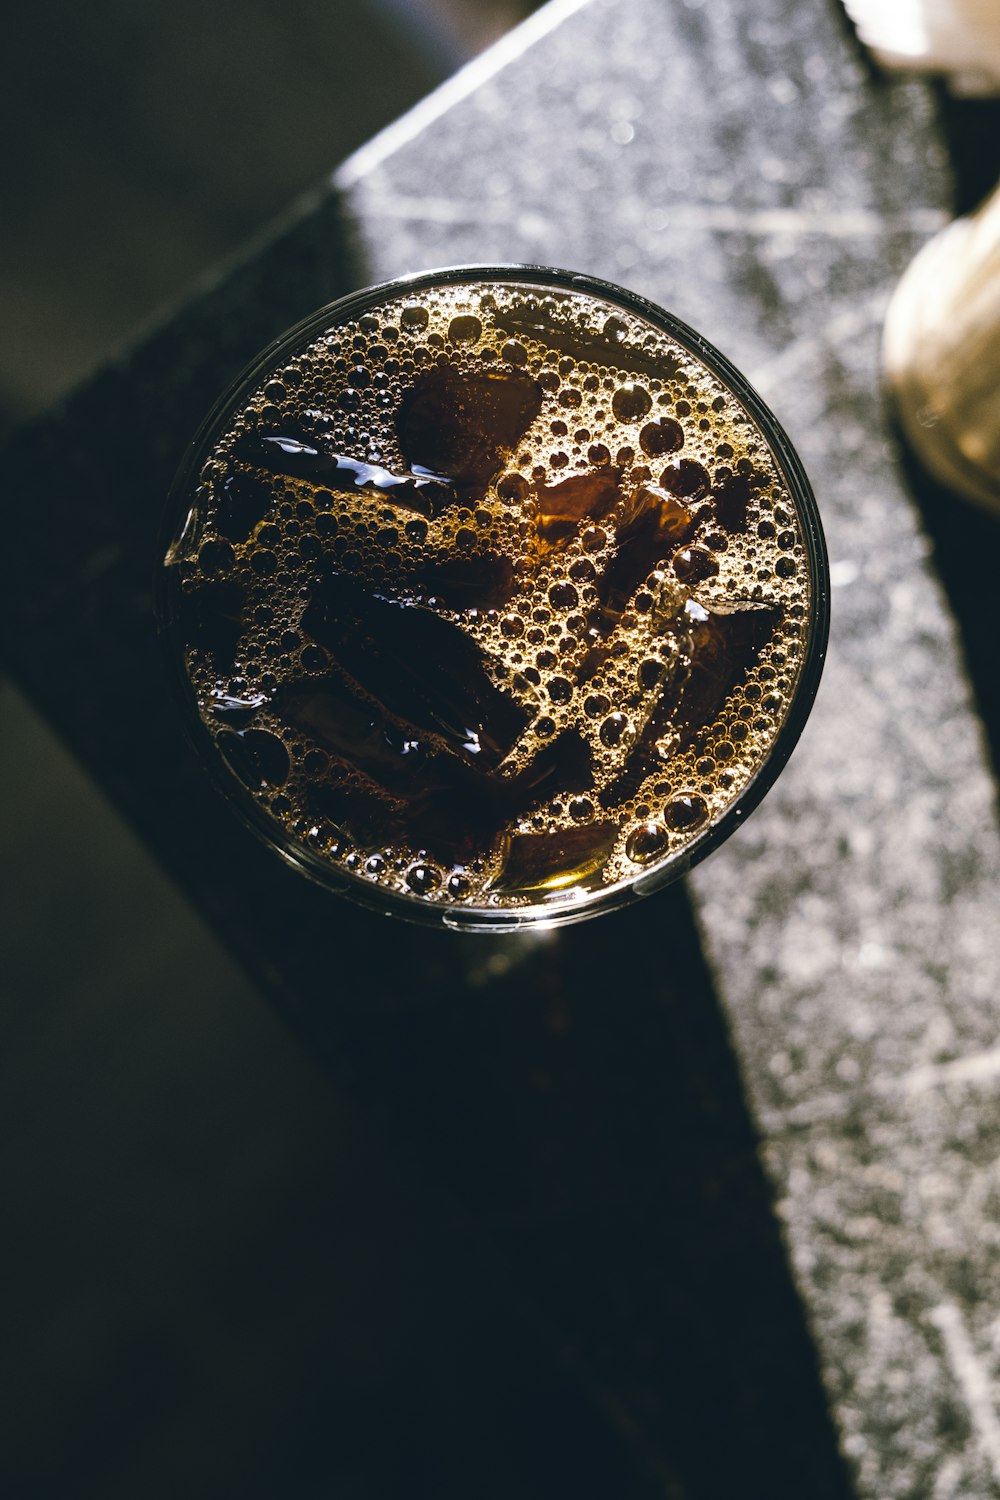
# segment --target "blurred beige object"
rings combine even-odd
[[[883,354],[885,370],[903,431],[924,466],[945,485],[1000,512],[1000,186],[972,216],[956,220],[934,237],[910,264],[893,296],[886,317]]]
[[[1000,0],[843,0],[862,42],[871,49],[880,63],[888,68],[928,71],[945,75],[953,92],[969,97],[1000,94]]]

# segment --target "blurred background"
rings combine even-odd
[[[411,1351],[428,1348],[427,1303],[454,1271],[407,1226],[407,1195],[316,1068],[11,683],[0,676],[0,1185],[4,1226],[0,1270],[0,1491],[9,1498],[365,1494],[418,1474],[429,1431]],[[180,0],[40,1],[5,10],[0,176],[5,228],[0,236],[0,436],[49,406],[371,137],[534,8],[530,0]]]

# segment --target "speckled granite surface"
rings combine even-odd
[[[761,0],[747,7],[640,0],[594,0],[552,36],[379,164],[373,151],[342,175],[368,266],[380,278],[418,265],[493,258],[555,263],[624,282],[693,323],[745,369],[787,427],[809,470],[829,533],[835,589],[831,653],[816,710],[789,768],[750,823],[692,879],[704,940],[734,1035],[846,1452],[863,1496],[970,1500],[1000,1493],[1000,1128],[996,1104],[1000,1065],[1000,858],[994,790],[949,615],[926,558],[928,548],[895,467],[877,384],[880,318],[897,275],[945,215],[950,183],[928,91],[918,83],[872,83],[832,5]]]
[[[3,642],[20,681],[255,975],[321,1052],[341,1088],[394,1142],[447,1246],[459,1311],[437,1345],[425,1402],[510,1456],[491,1493],[663,1495],[690,1500],[815,1500],[847,1494],[721,1019],[702,970],[681,891],[532,944],[395,930],[300,886],[217,807],[179,733],[153,637],[149,587],[162,499],[185,442],[219,389],[262,344],[319,303],[366,281],[446,262],[544,261],[619,280],[697,326],[758,383],[802,453],[827,520],[837,588],[829,665],[813,720],[784,777],[747,826],[692,881],[705,944],[756,1120],[837,1426],[859,1494],[874,1500],[976,1500],[1000,1492],[997,1177],[998,846],[991,785],[950,622],[894,462],[876,386],[878,321],[896,276],[945,215],[951,182],[931,92],[921,83],[872,81],[832,0],[756,0],[753,6],[673,0],[557,0],[501,51],[346,165],[322,196],[68,403],[20,437],[7,457],[6,537],[24,562],[0,601]],[[478,1390],[462,1379],[461,1341],[498,1325],[519,1330]]]
[[[849,349],[815,348],[790,387],[779,379],[769,393],[787,409],[807,465],[822,485],[836,580],[834,632],[827,674],[813,718],[775,796],[695,883],[704,927],[762,1128],[801,1285],[810,1304],[844,1438],[866,1496],[972,1497],[1000,1493],[1000,1442],[995,1383],[1000,1367],[1000,1134],[996,1106],[1000,1061],[1000,925],[996,919],[1000,862],[993,783],[984,761],[984,743],[956,657],[956,639],[939,590],[923,566],[924,545],[885,461],[880,431],[855,420],[861,401],[877,402],[874,341],[869,335]],[[838,437],[846,429],[857,445],[846,465]]]

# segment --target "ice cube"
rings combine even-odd
[[[506,789],[498,778],[479,775],[453,758],[442,755],[434,764],[433,771],[415,802],[407,809],[404,818],[406,837],[411,848],[423,851],[435,859],[452,864],[467,864],[475,858],[489,853],[496,844],[507,818]]]
[[[510,821],[559,793],[588,790],[593,782],[589,748],[578,734],[570,729],[544,746],[529,764],[511,778],[499,772],[481,772],[449,756],[440,755],[428,769],[424,790],[406,816],[409,837],[437,856],[461,863],[492,849]]]
[[[466,554],[450,553],[429,560],[418,568],[411,591],[415,597],[437,597],[447,607],[455,610],[499,608],[508,603],[514,593],[516,581],[514,567],[510,559],[494,551]]]
[[[540,386],[527,375],[510,372],[466,374],[450,366],[439,366],[421,376],[404,398],[397,420],[400,443],[409,465],[450,479],[463,486],[486,487],[540,412],[543,396]]]
[[[509,782],[511,812],[523,812],[557,794],[581,792],[591,789],[594,783],[591,750],[583,737],[575,729],[567,729],[543,746],[524,769]]]
[[[244,590],[234,581],[225,580],[210,583],[184,592],[181,597],[179,610],[184,638],[189,645],[209,653],[217,670],[224,673],[232,668],[237,647],[243,631],[242,618],[244,603]]]
[[[486,766],[496,765],[510,751],[529,719],[524,707],[497,688],[486,671],[485,659],[477,643],[458,626],[426,608],[376,594],[345,574],[326,572],[317,583],[302,619],[302,629],[320,644],[328,648],[350,678],[394,716],[423,731],[439,736],[448,747],[469,761]]]
[[[617,838],[616,824],[602,821],[546,832],[512,835],[500,870],[490,888],[500,894],[541,895],[579,886],[585,889],[599,883],[597,879],[613,849]]]
[[[222,723],[235,728],[246,728],[256,715],[257,711],[267,700],[267,695],[246,690],[238,693],[230,692],[217,688],[211,691],[210,698],[213,717]]]
[[[508,815],[509,786],[499,778],[480,772],[437,744],[395,724],[377,706],[361,698],[339,677],[300,681],[281,690],[272,707],[282,717],[332,752],[341,769],[326,773],[308,795],[309,805],[359,843],[370,846],[396,838],[439,859],[460,863],[492,848]],[[359,772],[367,788],[363,793],[343,779],[346,771]]]
[[[335,451],[321,439],[286,431],[276,434],[248,434],[237,444],[236,454],[244,462],[271,473],[308,481],[313,485],[343,493],[366,493],[404,509],[428,516],[436,515],[457,501],[455,490],[447,480],[434,473],[393,472],[377,464],[362,461]]]
[[[342,679],[332,675],[319,680],[308,679],[289,684],[280,689],[273,702],[273,709],[279,717],[316,739],[339,758],[368,776],[386,789],[407,792],[417,785],[433,748],[427,741],[412,736],[390,722],[377,706],[359,697]]]
[[[354,784],[340,784],[323,781],[312,784],[306,791],[306,803],[313,817],[329,823],[361,848],[374,848],[389,842],[401,835],[402,825],[396,806],[372,791],[364,789]]]
[[[663,564],[674,548],[686,539],[693,527],[693,519],[688,509],[673,495],[659,486],[646,484],[629,499],[625,513],[617,528],[615,550],[598,582],[598,590],[602,605],[616,614],[622,613],[630,599],[651,573]]]
[[[679,696],[671,719],[688,741],[713,721],[728,695],[755,662],[763,646],[771,637],[783,615],[781,607],[746,601],[707,604],[692,598],[686,609],[686,637],[682,646],[690,663],[679,682]]]
[[[674,678],[680,661],[678,626],[683,616],[684,592],[669,575],[659,574],[653,576],[649,609],[630,617],[626,625],[618,622],[600,647],[592,647],[584,657],[578,674],[578,691],[585,720],[580,728],[591,745],[603,785],[620,774]]]
[[[627,343],[628,327],[618,318],[607,319],[601,332],[586,331],[578,327],[563,327],[558,321],[527,305],[516,305],[495,313],[495,326],[513,336],[529,338],[552,350],[567,353],[577,359],[585,359],[596,365],[607,365],[620,370],[648,375],[662,381],[670,379],[680,368],[680,359],[669,350],[663,349],[647,353]]]
[[[690,597],[675,622],[678,655],[672,673],[665,674],[653,697],[645,722],[616,775],[601,788],[600,803],[610,809],[635,796],[647,774],[662,769],[661,750],[666,743],[671,753],[695,743],[713,723],[728,696],[751,667],[783,615],[780,608],[749,601],[706,605]],[[676,808],[672,817],[682,816]]]
[[[585,518],[600,519],[613,508],[618,498],[618,485],[621,470],[608,464],[595,471],[572,476],[552,484],[539,483],[533,488],[539,514],[548,517],[570,519],[577,522]]]
[[[576,475],[555,483],[537,483],[533,490],[538,515],[536,531],[546,550],[555,550],[567,544],[583,520],[599,521],[614,508],[619,498],[620,468],[605,465],[593,472]]]

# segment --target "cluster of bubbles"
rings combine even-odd
[[[279,834],[362,879],[438,901],[506,906],[538,900],[538,891],[505,890],[499,877],[512,838],[599,825],[613,830],[587,865],[551,880],[551,888],[606,887],[673,857],[718,820],[760,770],[787,713],[801,664],[811,607],[801,520],[762,434],[720,378],[661,330],[588,294],[501,283],[461,284],[390,298],[313,339],[241,399],[198,474],[190,515],[169,556],[181,595],[215,590],[213,609],[233,624],[226,648],[206,649],[193,632],[186,645],[186,668],[202,720]],[[268,705],[283,683],[330,673],[332,656],[301,627],[317,564],[332,556],[339,568],[387,595],[403,596],[425,562],[467,559],[474,582],[481,559],[505,559],[510,584],[495,597],[485,573],[480,598],[450,597],[447,585],[415,601],[461,627],[479,646],[497,687],[524,705],[528,726],[496,773],[515,779],[545,744],[572,730],[589,750],[593,776],[586,790],[561,790],[513,818],[493,850],[449,867],[419,848],[368,843],[316,818],[308,790],[324,778],[371,791],[364,774],[339,761],[319,739],[283,723]],[[539,410],[491,481],[442,509],[414,507],[412,489],[361,482],[366,476],[410,474],[396,419],[409,390],[435,367],[467,374],[510,371],[530,377],[542,392]],[[657,704],[683,666],[685,604],[693,596],[706,608],[740,603],[774,609],[777,623],[707,727],[687,739],[666,728],[638,785],[622,783],[635,745],[648,742]],[[663,551],[618,610],[591,666],[603,579],[615,560],[620,517],[646,495],[672,497],[699,525]],[[359,466],[357,487],[326,487],[322,478],[252,468],[240,456],[248,437],[287,433],[348,457]],[[616,502],[561,528],[544,525],[546,496],[570,478],[609,475]],[[738,528],[721,524],[714,498],[732,476],[752,476],[749,504]]]

